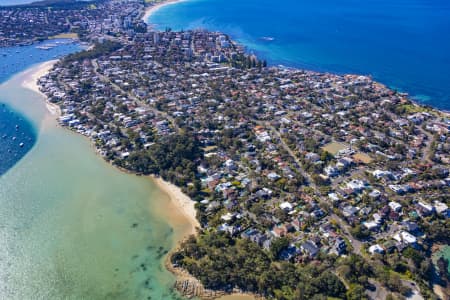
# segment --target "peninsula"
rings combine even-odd
[[[40,90],[61,109],[60,124],[91,139],[98,153],[114,165],[140,175],[155,175],[181,188],[195,203],[198,232],[184,241],[170,257],[170,269],[194,276],[176,285],[184,295],[205,297],[222,293],[245,292],[271,299],[402,299],[414,293],[429,300],[448,295],[448,261],[441,259],[436,266],[431,259],[433,246],[450,244],[449,176],[450,118],[448,113],[414,103],[404,94],[390,89],[366,76],[333,74],[270,66],[262,59],[248,53],[225,33],[194,30],[178,32],[153,30],[141,20],[145,10],[160,2],[106,0],[83,4],[70,11],[71,20],[57,23],[51,32],[41,31],[44,27],[34,27],[30,33],[19,37],[1,27],[0,45],[28,43],[57,33],[76,32],[94,47],[61,59],[39,82]],[[36,22],[50,18],[30,7],[1,9],[0,13],[36,18]],[[437,296],[432,288],[435,282],[442,287]]]

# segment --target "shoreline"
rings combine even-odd
[[[50,114],[56,118],[57,117],[61,116],[62,113],[60,107],[56,104],[49,101],[45,94],[40,91],[38,83],[39,78],[40,78],[48,73],[59,60],[52,60],[45,62],[33,67],[33,66],[25,70],[24,73],[25,76],[23,81],[21,84],[22,87],[30,90],[42,96],[45,101],[46,107]]]
[[[355,75],[366,76],[371,77],[373,81],[383,85],[390,89],[399,93],[403,93],[407,94],[406,98],[414,105],[424,108],[424,107],[428,107],[443,113],[446,117],[450,117],[450,108],[440,108],[434,105],[426,103],[421,101],[419,97],[417,97],[421,95],[414,95],[409,92],[405,89],[400,88],[393,86],[386,82],[382,82],[381,79],[374,79],[372,73],[364,73],[333,71],[328,70],[311,65],[307,66],[290,66],[273,62],[274,63],[267,66],[272,67],[276,67],[280,66],[292,69],[302,70],[315,72],[322,73],[326,73],[342,75]],[[190,0],[166,0],[168,1],[163,1],[155,5],[145,7],[145,12],[141,19],[149,26],[154,30],[156,30],[153,25],[149,20],[152,14],[159,10],[161,8],[171,5],[189,1]],[[257,53],[259,51],[256,49],[250,49],[248,45],[244,43],[238,43],[245,47],[247,53],[249,49],[250,50]],[[234,37],[230,35],[234,41],[239,37]],[[229,35],[227,32],[219,30],[225,34]],[[269,60],[269,57],[265,58]]]
[[[175,280],[180,280],[180,276],[181,272],[177,272],[170,263],[170,254],[177,250],[181,243],[190,235],[195,235],[197,228],[201,228],[196,216],[195,201],[182,192],[181,188],[154,175],[146,176],[159,190],[169,198],[170,203],[179,214],[184,218],[183,222],[190,228],[182,230],[179,235],[175,235],[174,246],[165,257],[162,262],[165,267],[175,278]],[[21,87],[32,91],[40,95],[44,101],[48,112],[51,118],[55,121],[57,117],[61,115],[61,109],[57,104],[49,102],[47,96],[40,91],[38,83],[38,79],[49,72],[58,60],[52,60],[36,65],[32,66],[22,72],[23,79],[21,82]],[[106,163],[117,170],[124,173],[137,176],[137,174],[113,165],[104,160],[98,153],[93,145],[91,140],[88,138],[94,152]],[[189,275],[191,280],[197,280]],[[178,218],[174,216],[173,221]],[[169,218],[172,213],[168,213]],[[172,226],[171,222],[167,222]]]
[[[181,189],[173,184],[153,175],[147,176],[163,193],[167,195],[171,202],[179,212],[183,215],[190,227],[184,234],[185,235],[182,239],[191,234],[196,234],[196,228],[201,226],[196,218],[195,202],[190,197],[183,193]],[[45,102],[48,111],[55,119],[61,115],[61,110],[58,105],[49,101],[45,94],[40,91],[38,83],[38,79],[48,73],[59,60],[52,60],[30,67],[23,72],[24,78],[21,84],[22,87],[30,90],[42,96]],[[138,175],[125,169],[114,167],[117,169],[125,173],[132,175]],[[94,146],[93,150],[98,154]],[[177,245],[182,241],[177,241]]]
[[[162,258],[161,263],[165,269],[173,275],[176,282],[187,280],[202,287],[201,283],[194,277],[184,270],[179,268],[174,268],[170,262],[170,255],[179,248],[181,243],[191,234],[196,234],[196,230],[200,225],[196,218],[195,202],[182,192],[180,188],[155,176],[146,176],[145,179],[149,180],[156,185],[160,192],[169,198],[170,205],[175,211],[168,211],[167,217],[171,218],[168,223],[172,226],[177,227],[181,224],[181,230],[174,236],[172,249]],[[17,82],[17,86],[34,92],[42,97],[36,101],[33,105],[41,106],[40,100],[46,107],[42,109],[45,113],[43,121],[47,126],[57,126],[57,118],[60,111],[59,106],[53,103],[49,103],[47,97],[39,90],[38,79],[48,73],[57,61],[56,59],[31,66],[23,71],[15,75],[21,79]],[[200,298],[207,299],[241,300],[258,299],[262,299],[254,295],[243,293],[225,293],[222,291],[212,291],[214,296],[211,299],[211,294],[205,294]],[[102,159],[101,161],[117,171],[131,175],[136,175],[136,174],[113,165]],[[93,150],[98,155],[89,139],[89,143]],[[167,204],[161,202],[161,206],[167,207]],[[68,133],[77,133],[69,130],[68,129]],[[163,201],[164,198],[155,201]],[[178,218],[180,215],[182,219]]]
[[[168,6],[174,4],[178,4],[178,3],[187,1],[189,0],[167,0],[169,1],[164,1],[151,6],[147,6],[146,5],[144,14],[141,19],[148,25],[151,26],[152,24],[148,21],[152,14],[154,13],[163,7]]]
[[[188,195],[184,194],[180,188],[173,184],[160,178],[153,175],[148,176],[154,184],[163,192],[168,196],[173,204],[175,204],[175,208],[185,217],[188,222],[190,226],[189,230],[186,230],[185,235],[180,241],[177,241],[177,246],[188,236],[193,234],[194,236],[196,233],[196,229],[201,227],[196,217],[195,201],[191,199]]]

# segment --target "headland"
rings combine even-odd
[[[163,185],[182,211],[190,217],[189,234],[200,223],[198,234],[189,236],[168,258],[169,268],[197,278],[175,286],[187,296],[215,297],[220,294],[239,291],[283,299],[318,296],[359,299],[418,294],[426,298],[434,296],[430,284],[435,267],[430,256],[430,245],[449,242],[448,193],[450,184],[448,151],[450,118],[447,113],[413,103],[406,94],[390,89],[367,76],[325,73],[282,67],[271,67],[261,58],[249,53],[225,33],[202,30],[174,31],[154,31],[142,22],[143,5],[139,2],[111,1],[103,2],[104,8],[121,7],[120,11],[106,10],[109,19],[95,18],[98,26],[87,28],[85,36],[96,45],[90,49],[64,58],[39,80],[40,89],[50,101],[61,107],[60,125],[89,138],[99,154],[113,165],[139,175],[155,175],[177,186],[195,201],[195,205],[177,189]]]

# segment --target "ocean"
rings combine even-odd
[[[176,4],[164,6],[151,15],[149,22],[155,24],[156,28],[163,30],[169,28],[174,30],[202,28],[224,32],[273,65],[283,64],[287,66],[334,73],[352,73],[368,75],[392,88],[409,93],[415,101],[441,109],[450,110],[450,33],[450,2],[443,0],[369,0],[365,1],[351,0],[334,1],[330,0],[309,1],[305,0],[285,0],[281,1],[263,0],[186,0]]]

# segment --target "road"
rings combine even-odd
[[[111,81],[109,77],[103,75],[98,72],[99,67],[97,59],[91,60],[93,67],[93,71],[102,81],[111,85],[113,89],[123,94],[127,95],[127,97],[141,107],[151,111],[156,115],[159,115],[168,120],[176,131],[179,132],[180,130],[173,117],[172,117],[167,113],[159,110],[154,107],[149,105],[129,92],[124,91],[121,87]]]
[[[303,170],[301,162],[295,154],[284,141],[279,131],[268,122],[253,120],[256,124],[266,127],[280,142],[280,144],[283,148],[292,158],[297,164],[299,169],[298,170],[302,175],[308,181],[308,185],[314,189],[315,193],[319,200],[320,204],[328,206],[330,204],[318,192],[317,186],[311,178],[312,177]],[[353,249],[353,253],[365,258],[362,254],[363,243],[357,239],[353,237],[350,231],[351,227],[341,218],[331,211],[329,214],[330,219],[336,222],[342,230],[342,234],[348,239],[351,244]],[[376,300],[381,299],[385,299],[388,294],[388,292],[386,288],[382,286],[380,282],[373,278],[369,278],[369,283],[375,287],[374,291],[367,290],[366,292],[370,299]],[[412,282],[401,281],[405,286],[409,287],[416,292],[413,299],[418,300],[422,300],[420,293],[415,286],[416,285]],[[355,171],[355,175],[363,172],[362,168]]]

